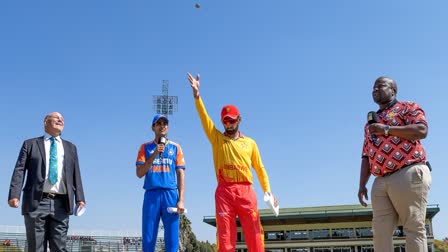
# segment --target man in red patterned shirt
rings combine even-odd
[[[406,236],[406,252],[427,252],[427,244],[425,222],[426,216],[427,198],[431,182],[430,169],[426,160],[426,154],[419,140],[427,136],[428,128],[424,111],[415,102],[400,102],[396,100],[397,86],[393,79],[386,77],[379,77],[374,84],[372,94],[373,99],[379,106],[377,113],[377,123],[366,124],[364,138],[358,196],[360,204],[367,207],[364,197],[368,201],[366,185],[372,173],[376,177],[373,183],[371,195],[373,214],[373,229],[374,251],[393,252],[393,233],[399,223],[403,225]]]

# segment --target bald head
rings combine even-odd
[[[382,83],[386,84],[394,90],[396,96],[397,92],[397,85],[395,81],[391,78],[384,76],[380,76],[382,77],[377,78],[375,82],[376,85],[376,83],[380,84]]]
[[[62,115],[58,112],[52,112],[48,114],[47,114],[44,119],[44,124],[45,132],[55,137],[60,135],[62,133],[64,126],[64,119]]]

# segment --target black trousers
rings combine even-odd
[[[28,252],[42,252],[46,251],[48,240],[50,251],[53,252],[67,252],[66,248],[67,234],[69,222],[69,216],[66,209],[68,199],[64,196],[59,198],[43,198],[38,207],[35,211],[24,215],[28,248]]]

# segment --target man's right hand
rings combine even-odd
[[[13,198],[9,200],[8,203],[10,207],[14,208],[18,208],[19,204],[19,199],[17,198]]]
[[[197,98],[199,97],[199,93],[200,81],[199,83],[200,76],[198,73],[195,79],[190,73],[187,73],[189,82],[190,82],[190,86],[191,86],[193,90],[193,94],[195,98]]]
[[[367,204],[364,200],[364,197],[367,201],[368,199],[368,189],[364,186],[365,187],[360,187],[358,193],[358,198],[361,205],[365,207],[367,206]]]
[[[160,143],[162,144],[157,144],[157,155],[159,155],[164,152],[165,148],[165,144],[164,144]]]

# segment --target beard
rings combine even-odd
[[[238,132],[238,126],[237,126],[234,128],[230,129],[226,128],[225,130],[226,134],[231,135],[232,135]]]

